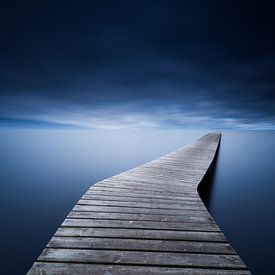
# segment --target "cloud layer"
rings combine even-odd
[[[90,1],[78,3],[77,1],[39,2],[17,3],[12,1],[2,7],[1,25],[0,66],[0,118],[2,122],[41,121],[55,125],[91,128],[141,128],[146,127],[173,128],[177,127],[196,128],[275,129],[275,58],[274,23],[271,7],[265,2],[254,4],[249,1],[199,1],[193,4],[189,1]]]

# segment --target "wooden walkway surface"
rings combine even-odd
[[[215,156],[220,140],[220,133],[210,133],[191,144],[160,158],[97,183],[88,190],[69,214],[27,274],[126,274],[250,274],[245,265],[225,237],[205,207],[198,194],[197,187],[210,167]]]

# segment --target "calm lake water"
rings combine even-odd
[[[103,131],[38,129],[0,129],[0,139],[1,221],[1,274],[25,274],[73,206],[88,188],[97,181],[156,158],[196,139],[208,131],[161,130]],[[273,262],[275,258],[274,250],[275,244],[275,207],[274,196],[275,186],[274,182],[275,174],[275,132],[268,131],[252,132],[223,132],[215,173],[207,196],[208,206],[210,211],[230,241],[254,274],[275,274]]]

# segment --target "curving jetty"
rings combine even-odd
[[[206,209],[197,191],[198,186],[212,165],[220,142],[221,133],[209,133],[193,143],[158,159],[99,182],[92,186],[79,201],[67,217],[31,268],[28,274],[126,274],[246,274],[250,274],[242,260],[228,242],[222,232]]]

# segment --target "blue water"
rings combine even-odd
[[[70,210],[87,189],[91,185],[99,180],[158,157],[190,142],[207,132],[205,131],[157,130],[102,131],[37,129],[0,129],[0,170],[1,192],[0,208],[1,214],[1,274],[24,274],[30,267]],[[254,274],[275,274],[275,270],[273,266],[275,237],[274,206],[273,198],[275,189],[274,185],[275,151],[275,132],[225,132],[223,135],[214,177],[208,197],[208,207],[230,241]]]
[[[259,132],[236,132],[232,133],[226,132],[223,135],[214,174],[213,182],[211,183],[207,206],[210,212],[224,232],[228,239],[254,274],[275,274],[275,268],[274,264],[275,256],[275,165],[275,132],[267,131]]]

